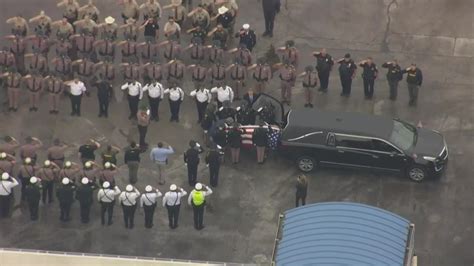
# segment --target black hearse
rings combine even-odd
[[[335,112],[305,109],[288,111],[285,127],[282,131],[281,142],[281,152],[295,160],[300,170],[304,172],[309,172],[320,166],[329,166],[372,169],[401,172],[407,175],[411,180],[419,182],[427,177],[441,173],[448,160],[448,149],[444,138],[440,133],[424,128],[418,128],[404,121],[366,114]]]

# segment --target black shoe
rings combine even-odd
[[[175,122],[179,123],[179,118],[178,118],[174,120],[176,121]]]
[[[17,108],[13,108],[13,111],[16,112],[19,110]]]
[[[272,38],[273,37],[273,33],[269,33],[268,36],[268,37]]]
[[[262,37],[265,37],[269,35],[269,32],[264,32],[262,35]]]
[[[102,117],[102,113],[100,113],[99,112],[98,117]]]
[[[340,96],[345,96],[345,93],[341,93]]]
[[[318,91],[322,91],[321,92],[325,90],[323,88],[319,88]]]
[[[112,221],[108,221],[108,224],[109,226],[113,224],[113,222]]]
[[[172,118],[171,117],[169,121],[172,122],[175,120]]]
[[[55,111],[54,110],[50,110],[49,113],[50,114],[54,114]]]
[[[312,108],[314,107],[313,104],[309,104],[309,107]]]
[[[34,111],[34,108],[29,108],[29,110],[30,112]]]
[[[34,110],[36,113],[38,110],[38,108],[35,107]]]
[[[75,114],[75,112],[71,112],[71,114],[69,115],[74,116]]]

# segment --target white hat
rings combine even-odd
[[[0,158],[4,159],[5,157],[6,159],[7,155],[5,152],[1,152],[3,153],[0,153]]]
[[[115,21],[115,19],[113,17],[109,16],[105,18],[105,23],[109,24],[113,24]]]
[[[70,180],[66,177],[65,176],[62,180],[62,184],[66,185],[70,183]]]
[[[11,176],[6,172],[2,173],[2,177],[1,175],[2,180],[6,180]]]
[[[66,161],[65,163],[65,167],[71,167],[72,163],[70,161]]]
[[[106,162],[104,165],[105,168],[107,169],[111,167],[111,163],[110,162]]]
[[[171,192],[172,191],[177,190],[177,186],[174,184],[173,183],[170,187]]]
[[[26,157],[24,161],[26,165],[27,164],[30,164],[31,162],[31,158],[30,157]]]
[[[126,191],[128,192],[132,192],[133,190],[133,186],[130,184],[126,186]]]
[[[148,185],[145,187],[145,191],[147,192],[151,192],[153,190],[152,186]]]
[[[250,26],[249,24],[243,24],[242,28],[243,26],[243,29],[247,30],[251,27]]]
[[[29,181],[30,181],[31,184],[34,184],[38,182],[38,178],[34,176],[32,176]]]
[[[203,186],[202,185],[201,183],[196,183],[195,188],[197,190],[201,190]]]
[[[110,187],[110,183],[107,181],[106,181],[102,184],[103,188],[109,188]]]
[[[217,145],[215,146],[219,149],[221,149],[223,148],[219,145]]]
[[[50,166],[51,164],[50,160],[45,160],[44,162],[44,166]]]
[[[172,1],[172,5],[181,5],[182,4],[182,0],[172,0],[171,3]]]
[[[89,183],[89,179],[87,177],[83,177],[81,181],[81,183],[85,185]]]
[[[228,10],[229,12],[229,9],[227,7],[223,6],[218,9],[218,13],[221,15],[225,14]]]
[[[92,162],[91,161],[87,161],[85,164],[86,169],[87,168],[90,168],[92,166]]]

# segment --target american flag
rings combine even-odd
[[[253,148],[252,136],[255,129],[259,127],[258,125],[244,125],[239,127],[241,128],[239,129],[245,130],[245,133],[242,134],[242,148]],[[272,125],[271,128],[276,134],[271,134],[275,136],[277,136],[279,134],[280,130],[281,129],[277,126]],[[270,144],[272,141],[272,136],[270,136]]]

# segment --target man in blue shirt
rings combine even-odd
[[[165,168],[167,164],[168,166],[168,156],[174,153],[173,149],[170,145],[165,142],[168,148],[164,148],[164,144],[160,141],[157,145],[157,147],[152,149],[150,153],[150,158],[153,162],[157,164],[158,168],[159,176],[159,184],[164,186],[165,182]]]

